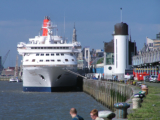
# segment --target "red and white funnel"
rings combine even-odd
[[[45,16],[45,18],[43,22],[43,31],[42,36],[47,36],[48,32],[48,31],[47,27],[50,20],[51,19],[47,16]]]

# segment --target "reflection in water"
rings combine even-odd
[[[63,120],[70,120],[71,118],[70,114],[69,113],[70,108],[75,107],[77,110],[79,115],[81,115],[85,120],[89,120],[91,119],[89,114],[92,109],[104,110],[107,109],[107,108],[98,103],[90,96],[82,92],[54,92],[50,93],[38,92],[23,92],[22,89],[22,83],[10,83],[7,81],[0,81],[0,109],[1,107],[0,114],[0,119],[13,119],[11,120],[18,119],[42,119]]]

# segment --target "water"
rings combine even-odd
[[[93,109],[102,110],[107,110],[107,108],[103,106],[92,98],[92,97],[83,92],[55,92],[51,93],[35,92],[23,92],[22,89],[22,83],[10,83],[7,81],[0,81],[0,120],[10,120],[8,119],[17,120],[22,119],[31,120],[35,119],[42,120],[46,119],[49,120],[70,120],[72,119],[69,113],[69,109],[73,107],[77,109],[79,115],[83,117],[86,120],[91,120],[89,112]]]

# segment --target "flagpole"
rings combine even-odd
[[[120,8],[121,12],[121,23],[122,21],[122,8]]]

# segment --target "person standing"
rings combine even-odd
[[[98,110],[94,109],[90,112],[90,115],[92,119],[93,120],[105,120],[103,118],[99,118],[98,115]]]
[[[75,108],[71,108],[70,110],[70,114],[72,118],[72,120],[84,120],[81,116],[77,115],[77,110]]]

